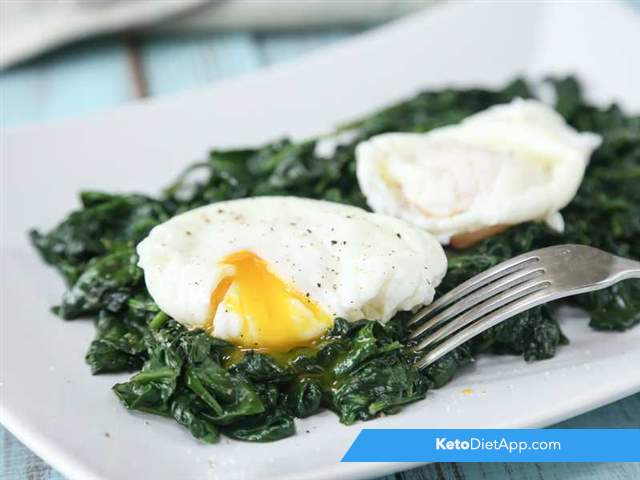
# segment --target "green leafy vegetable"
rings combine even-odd
[[[54,265],[69,282],[74,282],[83,271],[88,261],[106,254],[125,246],[133,247],[146,236],[152,227],[169,217],[159,202],[140,195],[113,195],[105,193],[87,191],[80,194],[82,208],[73,212],[59,225],[45,236],[35,230],[30,232],[32,242],[47,263]]]
[[[178,423],[188,429],[195,438],[207,443],[216,443],[219,437],[219,430],[215,423],[207,417],[207,405],[191,392],[186,390],[181,390],[176,393],[171,407],[171,411],[174,418]]]
[[[294,416],[300,418],[304,418],[315,414],[320,408],[322,403],[323,391],[321,384],[319,382],[309,379],[303,378],[293,384],[286,396],[286,403],[287,409]]]
[[[394,413],[404,405],[424,398],[428,388],[439,388],[482,352],[523,355],[526,360],[550,359],[566,340],[555,318],[555,306],[543,306],[524,313],[483,333],[421,372],[413,368],[414,354],[406,345],[406,314],[400,313],[385,326],[366,320],[353,324],[337,318],[332,329],[311,346],[273,355],[250,351],[245,352],[200,330],[188,331],[159,309],[147,292],[134,248],[155,225],[178,213],[214,202],[256,195],[296,195],[346,203],[367,208],[355,176],[355,146],[362,140],[389,131],[423,132],[457,122],[492,105],[534,95],[526,82],[519,79],[499,90],[474,89],[430,91],[342,127],[336,135],[297,143],[284,139],[253,149],[212,151],[205,160],[191,166],[157,198],[88,191],[80,194],[81,206],[48,233],[30,232],[31,241],[44,260],[59,271],[70,286],[55,311],[63,318],[94,317],[98,331],[85,357],[94,374],[141,369],[127,381],[112,388],[126,408],[173,418],[201,442],[216,443],[220,434],[246,441],[272,441],[295,434],[294,417],[305,418],[326,407],[336,412],[344,424]],[[567,229],[560,235],[540,223],[523,223],[461,252],[449,252],[449,271],[438,291],[443,293],[470,277],[510,257],[537,248],[560,243],[579,243],[592,245],[626,257],[640,259],[640,116],[627,115],[615,105],[602,109],[586,103],[575,78],[549,79],[557,95],[556,109],[578,130],[594,131],[603,137],[603,145],[595,152],[576,198],[562,211]],[[588,294],[570,300],[590,313],[592,327],[604,330],[624,330],[640,323],[640,281],[626,281],[606,290]]]
[[[358,420],[365,420],[373,418],[381,413],[395,413],[400,406],[424,398],[427,390],[427,378],[413,367],[413,355],[393,336],[392,329],[383,327],[375,322],[367,322],[358,328],[350,330],[344,337],[334,340],[346,344],[347,349],[333,357],[329,356],[328,370],[332,376],[328,396],[329,406],[338,413],[343,423],[350,424]]]
[[[145,326],[127,317],[119,317],[103,310],[99,315],[97,322],[97,334],[95,339],[92,343],[86,356],[86,361],[91,367],[93,373],[116,372],[126,370],[134,370],[140,368],[144,360],[146,349],[143,339]]]
[[[95,313],[101,310],[116,313],[123,309],[129,299],[136,290],[142,288],[143,278],[141,270],[136,266],[137,256],[132,249],[125,249],[89,260],[82,273],[73,284],[71,288],[63,295],[62,302],[57,312],[62,318],[71,319],[84,315]]]

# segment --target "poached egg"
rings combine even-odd
[[[446,272],[446,258],[440,244],[430,234],[399,219],[367,212],[359,208],[323,201],[290,197],[257,197],[216,203],[183,213],[154,228],[138,246],[139,266],[143,269],[148,290],[160,309],[189,328],[203,328],[212,335],[244,347],[279,351],[310,343],[331,327],[336,316],[355,321],[365,318],[386,323],[397,311],[407,310],[432,301],[435,289]]]
[[[404,219],[435,235],[443,244],[464,247],[515,224],[533,220],[547,221],[556,230],[563,230],[563,222],[559,211],[573,199],[581,182],[591,154],[601,143],[600,137],[592,133],[580,133],[567,124],[556,111],[539,101],[518,99],[508,104],[494,106],[467,118],[458,124],[435,129],[425,134],[409,133],[390,133],[379,135],[359,144],[356,150],[358,183],[370,207],[375,211]]]

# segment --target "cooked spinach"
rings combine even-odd
[[[500,90],[475,89],[430,91],[340,128],[335,138],[319,138],[297,143],[285,139],[254,149],[212,151],[206,160],[191,166],[158,197],[87,192],[80,195],[81,206],[47,234],[32,230],[30,239],[45,261],[57,268],[70,286],[55,311],[62,318],[94,317],[98,331],[85,357],[93,373],[139,370],[129,381],[112,387],[126,408],[174,418],[196,438],[212,444],[221,434],[246,441],[271,441],[295,434],[294,417],[305,418],[324,408],[332,409],[345,424],[395,412],[406,404],[424,398],[428,388],[440,388],[477,355],[486,352],[521,355],[527,360],[549,359],[567,340],[556,321],[554,304],[533,309],[491,329],[463,345],[421,373],[413,367],[414,355],[406,345],[406,314],[400,314],[385,326],[365,320],[353,324],[337,318],[333,328],[311,346],[273,355],[241,350],[200,330],[189,331],[160,311],[145,289],[142,272],[136,265],[135,246],[154,226],[180,212],[209,203],[255,195],[298,195],[367,207],[355,176],[354,148],[359,141],[387,131],[423,132],[459,121],[476,112],[518,97],[534,97],[526,81],[518,79]],[[438,290],[442,294],[477,273],[521,252],[559,243],[579,243],[592,245],[628,257],[640,259],[640,116],[627,115],[615,105],[602,109],[586,103],[575,78],[549,79],[557,95],[556,108],[575,128],[600,133],[604,144],[595,152],[577,196],[563,211],[567,230],[560,235],[539,222],[524,223],[460,252],[449,252],[449,272]],[[584,295],[569,301],[589,311],[593,328],[622,331],[640,322],[640,281],[626,281],[604,291]]]
[[[88,262],[125,246],[133,247],[146,236],[153,226],[169,218],[165,208],[157,201],[140,195],[121,195],[90,191],[80,193],[81,208],[73,212],[56,228],[44,235],[35,230],[30,232],[31,240],[46,262],[56,267],[69,283],[73,284],[85,269]]]

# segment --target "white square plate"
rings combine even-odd
[[[49,227],[76,205],[75,193],[84,188],[156,192],[191,161],[203,157],[208,148],[254,144],[288,133],[298,137],[327,131],[335,125],[422,89],[457,84],[498,85],[519,73],[537,77],[551,73],[575,72],[585,81],[592,98],[604,102],[614,98],[633,111],[640,109],[640,64],[636,53],[640,40],[640,21],[632,9],[617,3],[534,2],[447,3],[295,62],[172,98],[135,104],[92,118],[2,132],[2,239],[1,372],[2,423],[39,455],[69,477],[77,479],[254,479],[259,478],[322,479],[355,478],[377,475],[413,466],[409,464],[339,464],[341,457],[362,427],[527,427],[549,425],[640,390],[640,328],[622,334],[591,331],[583,314],[568,311],[562,324],[572,343],[551,360],[529,364],[514,357],[483,357],[443,389],[429,393],[427,399],[405,409],[401,414],[345,428],[330,411],[297,423],[299,435],[272,444],[251,444],[225,440],[216,445],[201,445],[172,421],[126,412],[109,388],[126,376],[110,375],[92,377],[82,358],[94,332],[90,320],[67,324],[50,314],[48,308],[59,300],[63,285],[52,270],[44,266],[26,240],[26,231],[32,226]]]

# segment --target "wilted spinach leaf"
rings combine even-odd
[[[427,388],[427,380],[423,373],[413,367],[414,357],[413,353],[399,342],[399,338],[395,336],[396,330],[391,325],[385,326],[369,321],[349,326],[345,320],[337,319],[334,328],[330,331],[318,356],[326,371],[323,377],[324,398],[328,407],[338,413],[342,422],[348,424],[361,420],[371,419],[382,413],[394,413],[399,406],[424,398]]]
[[[116,394],[127,408],[165,415],[170,415],[171,400],[176,390],[183,365],[183,360],[177,352],[168,345],[163,344],[152,337],[147,337],[149,357],[143,366],[141,371],[133,376],[129,382],[117,384],[113,387]]]
[[[92,374],[127,370],[134,370],[140,368],[145,358],[146,350],[144,339],[144,325],[125,317],[120,317],[105,311],[100,311],[97,322],[97,334],[95,339],[92,343],[86,356],[86,361],[91,366]]]
[[[176,393],[171,405],[171,412],[175,420],[181,425],[188,429],[195,438],[207,443],[216,443],[219,437],[219,430],[215,423],[206,416],[207,409],[207,405],[193,393],[185,390],[181,390]]]
[[[85,268],[86,262],[121,247],[133,247],[146,236],[152,227],[170,217],[160,202],[140,195],[113,195],[105,193],[87,191],[80,194],[82,207],[71,214],[55,228],[45,235],[33,229],[30,233],[32,242],[47,263],[55,265],[68,282],[73,283]]]
[[[282,410],[276,410],[258,416],[250,417],[235,423],[224,428],[225,435],[235,439],[256,442],[263,442],[279,440],[295,434],[295,425],[292,417],[288,415]]]
[[[104,310],[115,313],[123,309],[131,295],[142,287],[143,279],[142,271],[136,265],[138,257],[132,249],[124,249],[99,257],[95,258],[88,262],[83,272],[64,295],[57,312],[62,318],[70,319]]]
[[[286,401],[287,410],[294,416],[300,418],[304,418],[315,414],[320,408],[322,403],[323,391],[321,384],[319,382],[309,379],[303,378],[294,383],[290,388],[286,395]]]

